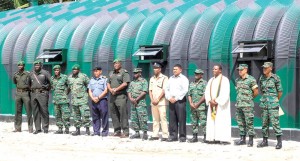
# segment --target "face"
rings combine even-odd
[[[41,65],[40,64],[36,64],[34,65],[35,71],[39,71],[41,69]]]
[[[139,78],[141,74],[140,72],[136,73],[132,73],[135,75],[133,75],[135,79]]]
[[[60,74],[60,69],[56,69],[54,70],[55,76],[61,75]]]
[[[173,73],[176,77],[177,76],[182,72],[182,69],[178,67],[173,67]]]
[[[248,70],[249,69],[245,68],[243,69],[239,70],[241,69],[238,70],[240,78],[241,77],[242,77],[246,75],[248,71]]]
[[[195,79],[198,80],[202,78],[202,74],[199,74],[195,73]]]
[[[79,72],[79,70],[75,69],[72,70],[73,75],[77,75]]]
[[[161,72],[161,68],[159,68],[155,67],[154,69],[153,67],[154,75],[159,75]]]
[[[93,73],[95,78],[101,77],[99,76],[102,74],[102,70],[94,70]]]
[[[18,65],[18,69],[20,70],[24,70],[24,66],[22,65]]]
[[[267,75],[272,72],[272,67],[266,67],[264,69],[263,67],[263,72],[266,76]]]
[[[119,70],[121,67],[121,63],[119,62],[115,62],[114,64],[114,68],[115,70]]]
[[[222,72],[219,67],[220,66],[214,66],[213,69],[213,75],[216,76],[217,76],[222,73]]]

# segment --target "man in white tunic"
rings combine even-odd
[[[230,102],[230,84],[228,78],[222,75],[222,69],[221,65],[215,65],[213,68],[213,73],[214,77],[211,78],[207,84],[205,92],[205,96],[206,104],[210,106],[209,107],[207,113],[207,122],[206,141],[213,142],[220,142],[224,144],[229,143],[231,138],[231,125]]]

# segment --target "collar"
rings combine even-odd
[[[94,77],[92,77],[94,80],[98,80],[97,81],[102,79],[103,77],[101,74],[98,78]]]
[[[178,78],[182,76],[182,73],[181,73],[177,76],[173,75],[172,77],[174,78]]]
[[[113,69],[113,73],[120,73],[122,69],[121,67],[118,71],[114,70]]]
[[[154,78],[157,78],[155,79],[163,77],[163,74],[161,73],[156,77],[154,74]]]
[[[245,78],[240,77],[242,78],[240,79],[244,79],[242,80],[249,78],[249,74],[246,74]]]
[[[199,81],[198,79],[198,82],[194,81],[194,83],[198,84],[203,81],[203,79],[202,77]]]

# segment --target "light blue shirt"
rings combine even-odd
[[[92,94],[94,97],[98,97],[107,87],[107,78],[103,76],[101,76],[98,78],[93,77],[90,81],[88,85],[88,87],[92,92]],[[103,98],[107,98],[107,94],[106,96]]]
[[[168,101],[171,97],[175,98],[175,100],[182,100],[185,96],[187,94],[189,85],[189,81],[186,76],[182,75],[184,74],[179,74],[176,78],[174,75],[170,77],[168,83],[164,89],[165,91],[165,96]]]

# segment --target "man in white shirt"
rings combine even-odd
[[[174,75],[170,77],[168,83],[165,88],[165,96],[168,101],[169,99],[169,137],[167,141],[169,142],[178,141],[178,128],[179,130],[179,142],[185,142],[186,140],[186,97],[185,97],[188,91],[189,82],[187,78],[187,77],[182,74],[181,75],[182,69],[181,65],[177,64],[173,67],[173,73]]]

